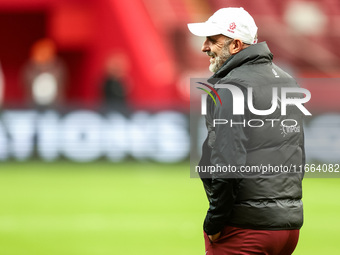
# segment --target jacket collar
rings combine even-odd
[[[228,75],[229,72],[236,68],[246,64],[256,64],[272,62],[273,56],[268,47],[265,41],[257,44],[252,45],[244,49],[238,53],[230,57],[215,74],[208,79],[208,83],[214,84],[220,79]]]

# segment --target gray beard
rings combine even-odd
[[[216,73],[222,66],[226,61],[226,60],[232,56],[229,51],[227,47],[225,47],[222,52],[220,56],[215,57],[214,62],[210,64],[209,69],[210,72]]]

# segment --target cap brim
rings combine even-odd
[[[221,34],[221,32],[219,28],[218,28],[213,24],[205,22],[201,22],[203,23],[190,23],[188,24],[188,28],[192,34],[196,35],[197,36],[211,36]]]

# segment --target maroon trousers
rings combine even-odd
[[[222,231],[220,237],[213,242],[210,241],[206,233],[204,232],[206,255],[248,255],[252,254],[265,255],[291,255],[297,244],[299,236],[299,230],[258,230],[246,229],[228,226],[226,226]]]

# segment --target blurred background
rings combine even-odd
[[[190,179],[189,156],[191,150],[200,151],[202,134],[201,125],[189,136],[190,78],[210,77],[208,57],[200,51],[203,39],[190,35],[186,23],[206,21],[219,7],[244,7],[254,18],[259,28],[259,41],[266,41],[274,56],[275,63],[297,78],[300,85],[311,92],[312,98],[305,107],[314,115],[306,120],[306,146],[308,162],[331,164],[339,163],[340,147],[340,85],[340,3],[336,0],[292,0],[282,1],[260,0],[160,0],[0,0],[0,204],[0,255],[75,254],[204,254],[202,224],[208,204],[199,179]],[[337,254],[340,250],[337,238],[340,226],[340,204],[333,199],[340,191],[340,178],[310,178],[304,180],[305,226],[301,229],[301,239],[295,254]]]

